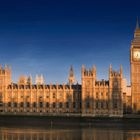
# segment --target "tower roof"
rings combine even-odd
[[[132,43],[136,44],[139,43],[140,43],[140,33],[139,20],[137,16],[136,26],[134,34],[134,40],[133,38]]]
[[[136,30],[139,30],[139,20],[137,16],[136,26]]]
[[[70,68],[69,76],[72,77],[74,76],[74,72],[72,64]]]
[[[71,65],[69,73],[69,78],[68,79],[70,84],[73,84],[75,82],[75,78],[74,73],[73,66]]]

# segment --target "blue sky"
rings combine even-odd
[[[66,83],[67,81],[70,65],[73,65],[76,78],[80,84],[81,78],[81,67],[83,63],[88,68],[89,68],[96,64],[97,70],[97,79],[108,79],[108,69],[110,64],[112,64],[114,69],[118,70],[121,64],[123,65],[124,75],[129,81],[130,66],[129,65],[129,52],[131,40],[133,39],[133,35],[136,23],[137,16],[140,16],[140,9],[139,7],[140,3],[138,0],[128,1],[108,1],[110,0],[102,1],[93,0],[95,1],[88,0],[84,1],[80,0],[63,1],[47,0],[31,0],[17,1],[6,0],[0,2],[0,62],[2,65],[7,64],[12,66],[12,78],[15,83],[18,79],[19,75],[32,75],[34,78],[36,74],[43,74],[45,78],[46,83]]]

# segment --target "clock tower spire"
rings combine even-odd
[[[139,20],[137,16],[136,28],[136,30],[139,30]]]
[[[140,37],[140,33],[139,20],[137,16],[137,19],[136,26],[134,34],[134,38],[139,37]]]

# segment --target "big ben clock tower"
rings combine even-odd
[[[130,54],[130,59],[131,75],[131,86],[132,102],[132,112],[135,113],[139,113],[140,111],[140,29],[138,19],[137,21],[136,28],[134,34],[134,38],[131,43]]]

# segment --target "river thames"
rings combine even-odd
[[[118,128],[112,127],[114,128],[109,127],[105,128],[99,127],[95,127],[69,128],[43,128],[35,127],[37,128],[31,127],[0,127],[0,140],[140,140],[140,129],[135,129],[131,130],[131,128]]]

